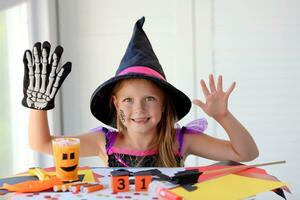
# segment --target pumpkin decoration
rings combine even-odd
[[[63,181],[74,181],[78,180],[78,166],[79,154],[80,140],[77,138],[57,138],[52,141],[53,153],[56,170],[56,176],[62,180]]]

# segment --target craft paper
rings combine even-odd
[[[185,197],[185,200],[201,199],[218,200],[222,199],[223,200],[234,200],[243,199],[264,192],[279,188],[287,184],[277,181],[270,181],[253,178],[246,177],[232,174],[224,176],[218,178],[199,183],[195,184],[198,188],[197,190],[190,192],[187,191],[181,187],[170,190],[177,194]]]

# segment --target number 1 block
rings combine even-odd
[[[148,187],[152,179],[152,176],[148,175],[136,175],[135,178],[135,191],[147,191],[148,189]]]

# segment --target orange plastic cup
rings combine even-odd
[[[78,180],[78,166],[79,154],[80,140],[77,138],[57,138],[52,140],[53,153],[56,171],[56,176],[62,180],[63,181],[69,181],[69,182]]]

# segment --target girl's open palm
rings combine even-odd
[[[204,80],[201,80],[200,82],[204,96],[206,100],[205,103],[200,100],[196,99],[192,101],[194,104],[199,106],[206,114],[216,119],[218,119],[222,117],[227,115],[228,111],[228,100],[230,95],[234,88],[236,83],[235,82],[228,88],[226,92],[223,91],[222,78],[221,74],[218,78],[217,88],[214,79],[214,78],[213,74],[209,75],[209,84],[210,92]]]

